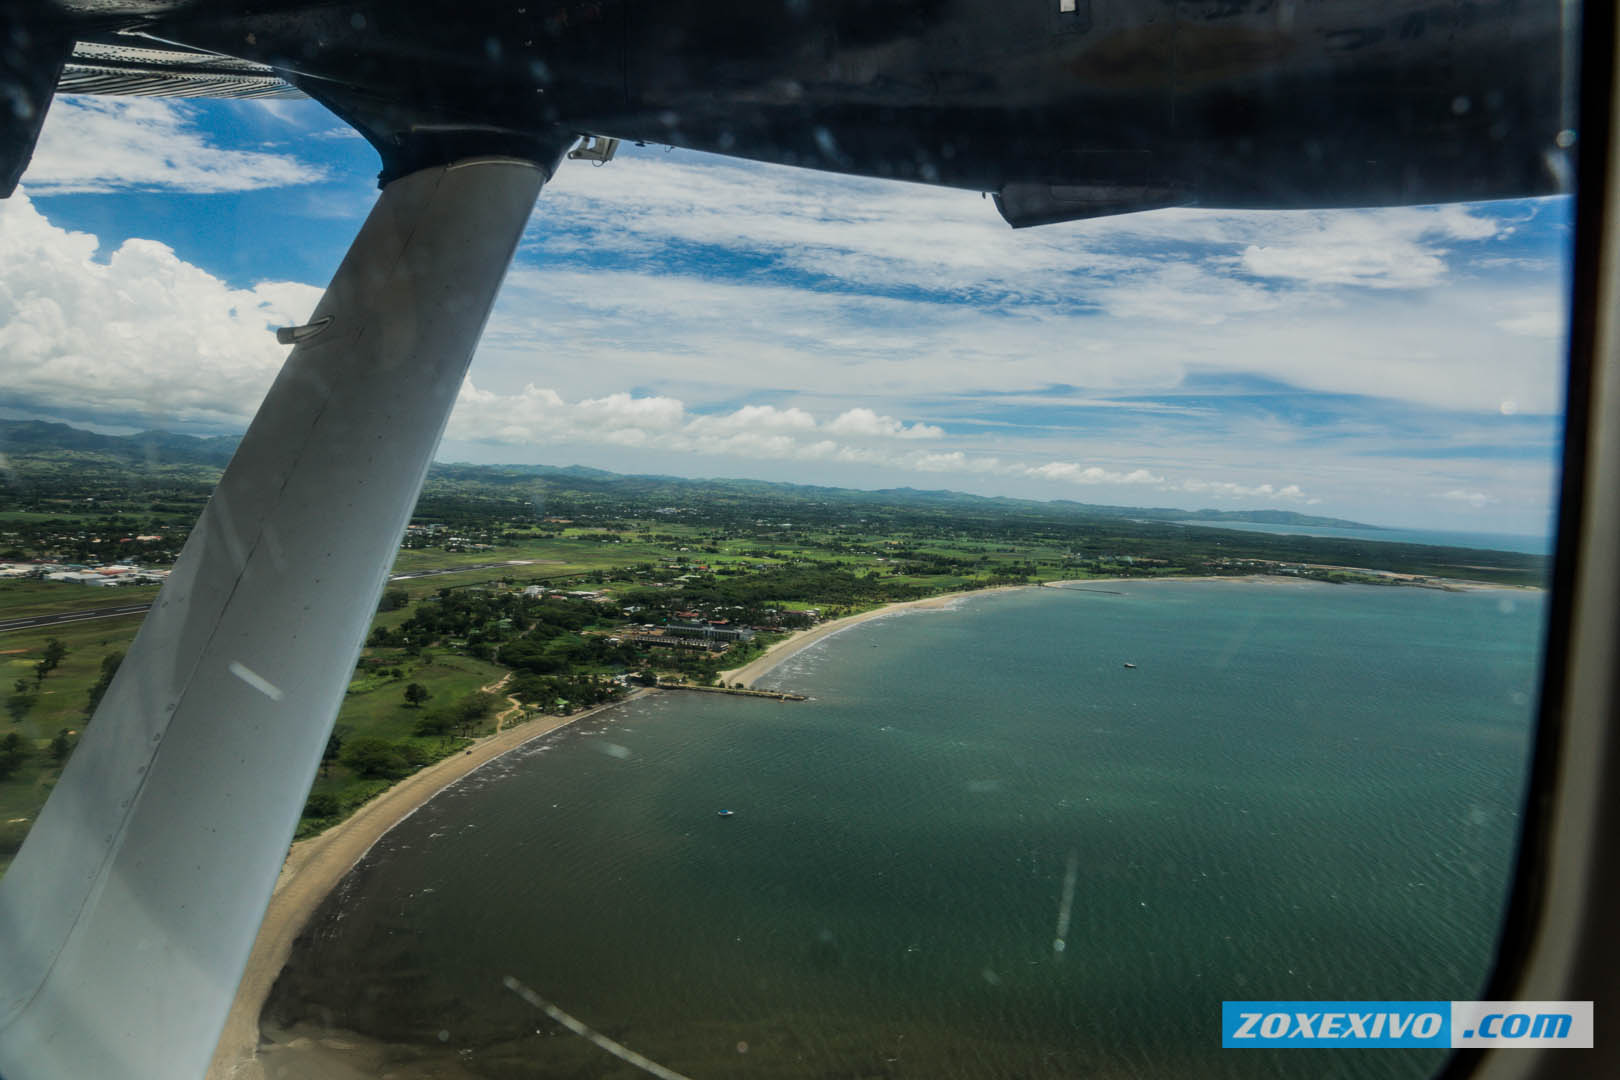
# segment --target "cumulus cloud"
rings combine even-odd
[[[1085,466],[1072,462],[1051,462],[1043,465],[1028,468],[1025,473],[1030,476],[1082,485],[1107,484],[1133,485],[1140,484],[1163,486],[1166,482],[1164,477],[1143,469],[1137,469],[1126,472],[1110,470],[1096,465]]]
[[[1247,245],[1238,261],[1244,270],[1258,277],[1293,280],[1314,285],[1356,286],[1385,289],[1414,289],[1435,286],[1449,276],[1447,241],[1481,241],[1495,236],[1502,225],[1461,206],[1439,207],[1301,213],[1284,220],[1275,238]]]
[[[130,239],[100,262],[96,237],[52,226],[21,191],[0,204],[0,399],[11,405],[49,409],[65,406],[129,418],[239,426],[252,414],[288,351],[269,331],[275,326],[301,322],[313,309],[321,290],[296,283],[274,282],[239,290],[180,258],[168,247],[152,240]]]
[[[822,423],[805,409],[750,405],[727,412],[692,416],[680,400],[662,396],[635,397],[623,394],[571,403],[555,391],[530,385],[517,394],[503,395],[480,388],[469,378],[465,383],[448,432],[453,440],[521,445],[620,446],[651,451],[738,459],[872,465],[909,472],[1026,479],[1064,486],[1145,488],[1228,497],[1248,496],[1280,500],[1305,499],[1299,484],[1247,484],[1191,478],[1175,481],[1159,470],[1058,461],[1030,464],[1001,455],[959,449],[915,450],[907,444],[918,438],[946,438],[945,429],[918,422],[909,423],[865,409],[848,410]]]
[[[818,425],[811,414],[795,406],[783,409],[768,405],[748,405],[740,408],[731,413],[700,416],[692,420],[688,426],[690,431],[703,434],[728,435],[746,431],[773,431],[803,433],[815,430]]]
[[[944,437],[944,431],[940,427],[919,423],[907,425],[891,416],[881,416],[872,410],[864,407],[857,407],[844,412],[826,425],[826,430],[835,434],[872,438],[935,439]]]
[[[161,190],[200,193],[235,192],[308,183],[323,179],[323,171],[286,154],[226,148],[216,144],[194,124],[198,107],[185,101],[153,98],[63,95],[55,100],[23,181],[35,195],[143,190]]]
[[[248,289],[233,288],[155,241],[131,239],[102,259],[95,236],[53,226],[23,193],[0,206],[0,402],[49,412],[69,402],[81,412],[137,424],[179,423],[239,429],[250,417],[288,351],[269,332],[274,326],[302,322],[317,302],[321,290],[295,282],[265,282]],[[451,422],[451,438],[508,446],[592,445],[750,461],[785,461],[874,466],[914,473],[1029,479],[1064,486],[1173,487],[1162,471],[1059,460],[1033,464],[978,450],[914,448],[916,443],[949,439],[946,427],[858,406],[818,416],[799,405],[749,404],[727,410],[695,411],[674,395],[618,393],[571,397],[533,382],[510,394],[493,391],[466,380]]]
[[[1328,493],[1337,514],[1401,504],[1472,520],[1471,503],[1436,493],[1486,491],[1535,518],[1550,489],[1536,448],[1556,442],[1562,321],[1555,244],[1527,244],[1495,207],[1268,213],[1176,210],[1013,232],[972,193],[627,148],[607,169],[564,168],[542,198],[463,393],[450,436],[488,447],[542,447],[505,460],[607,447],[576,459],[623,468],[692,468],[699,459],[802,464],[776,471],[781,479],[906,481],[898,472],[959,477],[964,487],[1063,496],[1089,484],[1144,501],[1170,495],[1312,504]],[[0,226],[0,393],[10,404],[74,401],[89,410],[151,417],[246,418],[283,354],[264,327],[303,320],[317,291],[291,282],[235,289],[149,240],[98,253],[95,238],[55,228],[14,204]],[[295,158],[227,145],[202,104],[63,98],[29,183],[36,190],[224,191],[303,182],[319,174]],[[47,230],[31,252],[17,230]],[[1447,454],[1443,471],[1422,452]]]
[[[1244,485],[1232,482],[1203,480],[1194,478],[1184,480],[1172,486],[1172,490],[1193,494],[1206,494],[1224,497],[1255,497],[1271,499],[1299,500],[1307,497],[1296,483],[1275,487],[1269,483],[1254,485]]]
[[[469,378],[464,384],[451,426],[451,437],[522,444],[543,444],[576,440],[613,442],[623,445],[653,445],[699,453],[758,453],[773,457],[824,459],[859,450],[842,442],[880,443],[944,437],[943,428],[918,422],[908,423],[864,409],[852,409],[822,423],[803,408],[748,404],[729,412],[693,414],[680,399],[658,395],[637,396],[622,392],[570,403],[553,389],[529,385],[513,396],[481,389]]]

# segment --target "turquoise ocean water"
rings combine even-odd
[[[501,985],[510,974],[585,1023],[686,1076],[697,1077],[1425,1077],[1443,1060],[1432,1051],[1221,1051],[1222,999],[1447,999],[1479,996],[1511,865],[1528,746],[1542,616],[1541,594],[1293,584],[1149,582],[999,593],[858,625],[796,655],[761,682],[810,693],[800,704],[667,692],[597,716],[476,772],[388,835],[316,914],[265,1014],[271,1024],[310,1022],[420,1047],[488,1077],[643,1076],[555,1024]]]

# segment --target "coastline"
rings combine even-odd
[[[1032,587],[1082,586],[1113,583],[1138,585],[1165,582],[1230,582],[1244,584],[1280,585],[1299,584],[1335,584],[1310,577],[1279,574],[1252,573],[1241,575],[1169,575],[1158,577],[1105,577],[1048,581]],[[1340,570],[1389,578],[1391,587],[1406,587],[1455,592],[1499,591],[1546,592],[1546,586],[1487,582],[1466,579],[1432,578],[1425,584],[1410,580],[1421,575],[1368,570],[1351,567],[1323,567],[1316,569]]]
[[[567,717],[543,717],[484,737],[462,752],[427,767],[383,792],[347,819],[323,833],[291,845],[207,1074],[208,1080],[266,1080],[265,1062],[261,1057],[260,1015],[298,936],[322,901],[384,835],[445,789],[486,764],[526,744],[578,721],[654,692],[643,688],[622,699]],[[1046,587],[1086,591],[1088,586],[1137,585],[1153,581],[1192,582],[1223,581],[1254,585],[1297,586],[1322,584],[1311,579],[1280,575],[1254,574],[1237,576],[1097,577],[965,590],[893,603],[795,632],[747,664],[719,673],[726,685],[741,682],[749,686],[804,649],[836,633],[874,619],[913,610],[939,610],[972,596]],[[1484,589],[1538,589],[1534,587],[1447,581],[1449,591]]]
[[[948,607],[954,601],[974,596],[1039,587],[1035,585],[1005,585],[973,590],[965,590],[937,595],[916,600],[895,602],[864,612],[823,623],[811,628],[797,631],[774,645],[760,656],[738,668],[720,672],[719,677],[727,686],[741,681],[746,688],[753,688],[752,684],[795,654],[826,637],[855,625],[881,617],[910,610],[935,610]]]
[[[293,944],[321,902],[382,837],[442,791],[493,760],[571,724],[653,692],[645,689],[632,692],[628,697],[564,717],[545,717],[484,737],[462,752],[426,767],[378,795],[349,818],[318,835],[291,844],[206,1075],[207,1080],[265,1080],[265,1071],[258,1057],[261,1015],[270,992],[289,956]]]
[[[753,690],[755,682],[800,651],[833,634],[866,621],[909,610],[924,610],[944,608],[954,601],[979,595],[1033,588],[1070,587],[1076,589],[1093,585],[1128,584],[1135,585],[1164,582],[1223,582],[1285,586],[1324,584],[1311,578],[1274,574],[1253,573],[1240,575],[1174,575],[1159,577],[1103,577],[1056,580],[1024,585],[1006,585],[974,590],[963,590],[910,601],[900,601],[795,632],[753,660],[737,668],[721,671],[718,676],[728,686],[738,682]],[[1543,591],[1540,586],[1500,584],[1448,579],[1442,579],[1435,585],[1425,587],[1458,592],[1494,590]]]

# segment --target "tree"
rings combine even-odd
[[[479,691],[472,694],[458,706],[458,726],[462,735],[468,734],[497,709],[500,700],[493,694]]]
[[[325,792],[312,792],[307,799],[302,814],[305,818],[319,819],[335,817],[340,812],[341,804],[335,795]]]
[[[70,755],[74,745],[69,736],[68,729],[61,729],[51,741],[49,745],[49,752],[53,760],[59,765],[65,762]]]
[[[404,589],[392,589],[384,592],[378,610],[380,612],[388,612],[403,609],[409,605],[409,595]]]
[[[339,758],[344,742],[344,734],[335,728],[330,734],[321,759],[321,776],[328,775],[331,764]]]
[[[495,695],[479,690],[453,705],[433,710],[425,714],[417,721],[414,733],[419,736],[446,736],[454,729],[463,736],[467,735],[494,712],[500,701]]]
[[[458,722],[457,710],[446,708],[441,708],[424,713],[417,721],[414,728],[414,734],[424,737],[448,735]]]
[[[44,678],[58,667],[67,654],[67,648],[55,637],[47,639],[41,660],[35,666],[35,681],[36,687],[43,683]]]
[[[377,737],[362,737],[349,741],[341,753],[341,760],[363,778],[396,779],[410,772],[410,767],[400,748],[390,741]]]
[[[119,651],[108,654],[101,660],[99,679],[90,689],[88,697],[87,716],[94,713],[121,664],[125,654]]]
[[[8,696],[6,700],[6,709],[13,723],[19,723],[24,719],[34,703],[34,697],[26,688],[26,684],[19,680],[26,689]]]
[[[4,779],[16,771],[27,760],[31,749],[27,742],[16,731],[0,738],[0,779]]]
[[[418,708],[425,702],[431,698],[432,694],[421,683],[412,682],[405,687],[404,698],[408,706]]]

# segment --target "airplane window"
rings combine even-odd
[[[248,429],[290,354],[344,340],[359,291],[318,303],[373,208],[378,155],[343,104],[108,96],[109,55],[75,53],[43,129],[0,223],[0,885],[60,856],[24,842],[91,739],[145,716],[164,606],[215,603],[195,566],[265,559],[267,593],[363,593],[368,619],[341,648],[337,719],[299,771],[296,832],[207,1075],[459,1077],[1426,1077],[1448,1050],[1222,1050],[1223,1000],[1464,1000],[1483,996],[1513,875],[1543,658],[1563,424],[1576,125],[1560,87],[1559,8],[1534,4],[1528,59],[1444,103],[1445,122],[1392,113],[1382,159],[1322,160],[1360,136],[1304,103],[1311,73],[1242,90],[1273,131],[1314,125],[1321,142],[1279,148],[1230,137],[1232,65],[1281,63],[1269,44],[1187,36],[1165,125],[1214,132],[1187,173],[1160,177],[1142,147],[1164,134],[1142,119],[1122,149],[1069,151],[1041,177],[975,187],[969,163],[1030,153],[1013,128],[976,131],[949,154],[897,156],[857,95],[796,141],[783,127],[705,125],[677,53],[628,74],[669,107],[575,142],[514,234],[517,249],[391,563],[330,574],[270,525],[241,553],[200,524],[252,509],[220,477],[265,454],[297,485],[302,428]],[[911,4],[900,31],[840,15],[840,71],[894,111],[979,100],[967,72],[929,71],[927,86],[882,82],[955,29],[934,5]],[[354,399],[379,427],[425,375],[413,343],[434,333],[433,294],[403,292],[368,330],[392,344]],[[335,630],[265,617],[276,635],[220,640],[217,701],[299,702],[301,671],[277,666],[297,635]],[[1121,30],[1109,4],[1066,0],[963,54],[1001,59]],[[1390,88],[1431,13],[1370,28],[1312,23],[1326,63],[1365,49],[1367,88]],[[1140,27],[1098,84],[1123,95],[1198,4]],[[198,755],[198,788],[273,790],[280,765]],[[747,87],[762,117],[824,91],[783,45],[780,81]],[[588,34],[608,5],[556,6],[553,31]],[[299,528],[339,549],[352,523],[321,509]],[[143,911],[132,934],[186,936],[188,921]],[[386,192],[423,176],[384,150]],[[320,475],[368,477],[360,457],[320,461]],[[251,721],[220,705],[197,738]],[[276,80],[229,67],[189,78]],[[1540,139],[1532,162],[1493,149]],[[1420,130],[1454,140],[1408,153]],[[179,900],[130,889],[133,908]]]

